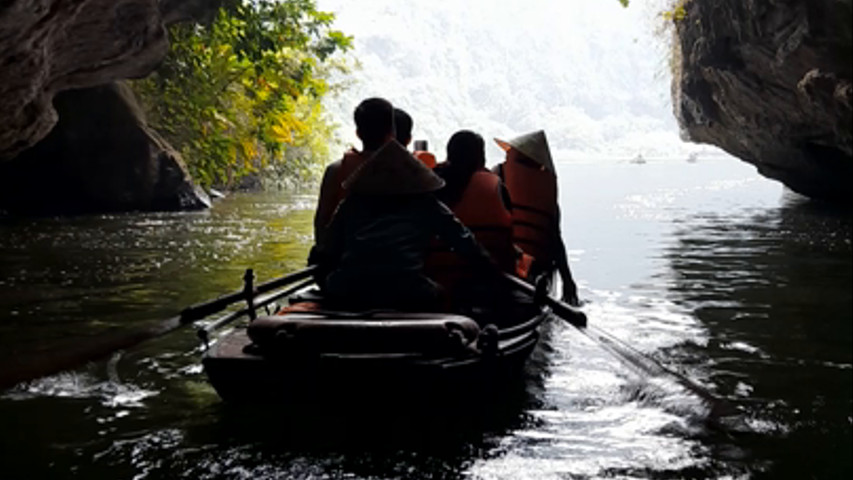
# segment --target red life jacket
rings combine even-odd
[[[511,272],[515,271],[516,254],[512,241],[512,220],[510,214],[502,200],[499,177],[482,168],[473,174],[460,199],[451,209],[459,220],[472,231],[477,241],[481,244],[504,271]],[[461,280],[472,278],[471,264],[454,252],[441,242],[435,242],[426,260],[425,266],[426,274],[446,289],[451,291]]]
[[[413,156],[418,159],[422,161],[425,165],[431,169],[435,167],[437,163],[436,157],[432,153],[428,151],[417,150],[413,152]]]
[[[555,175],[541,166],[515,160],[508,160],[502,166],[502,177],[509,192],[512,204],[512,234],[513,242],[526,253],[532,256],[541,264],[548,264],[554,259],[553,250],[554,226],[557,213],[557,184]]]

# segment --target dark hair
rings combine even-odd
[[[391,103],[384,99],[375,97],[366,99],[359,104],[355,110],[354,115],[354,119],[358,135],[362,142],[363,146],[366,150],[375,150],[382,146],[388,135],[393,134],[394,124],[394,109]]]
[[[396,140],[402,145],[406,145],[410,142],[412,137],[413,121],[410,115],[402,109],[394,108],[394,123]]]
[[[447,184],[437,194],[438,198],[449,206],[455,205],[460,199],[472,176],[476,171],[485,167],[485,142],[479,134],[468,130],[462,130],[453,134],[447,144],[447,154],[446,163],[440,168],[436,167],[436,173],[444,179]]]

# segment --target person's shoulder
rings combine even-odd
[[[347,157],[355,156],[359,156],[361,153],[352,148],[350,148],[339,158],[335,160],[328,164],[325,168],[325,173],[328,174],[333,172],[339,169]]]
[[[363,156],[364,154],[365,153],[359,150],[354,147],[350,146],[343,154],[341,159],[342,161],[348,158],[359,158]]]
[[[500,176],[494,171],[484,167],[474,171],[473,175],[482,176],[486,178],[492,178],[500,180]]]
[[[340,168],[341,160],[336,160],[325,167],[323,175],[323,182],[324,184],[332,178],[333,178],[336,172]]]

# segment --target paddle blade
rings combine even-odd
[[[147,340],[163,335],[176,329],[182,325],[179,315],[149,328],[106,334],[89,339],[77,340],[72,344],[55,345],[48,349],[22,355],[17,355],[2,360],[3,369],[0,369],[0,391],[10,388],[20,383],[51,375],[78,367],[86,363],[102,359],[117,351],[131,348]]]

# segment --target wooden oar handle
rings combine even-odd
[[[214,300],[190,306],[181,311],[180,317],[182,323],[190,323],[222,310],[229,305],[247,298],[247,292],[244,290],[222,296]],[[259,284],[253,290],[255,294],[261,294],[304,279],[313,275],[317,268],[315,264],[306,268],[283,277]]]
[[[585,313],[579,309],[552,297],[549,296],[544,299],[556,314],[573,325],[579,328],[585,328],[587,325],[587,317]]]
[[[549,295],[543,295],[541,291],[537,294],[536,288],[527,282],[512,275],[508,274],[504,274],[505,279],[518,289],[532,296],[538,301],[544,301],[554,312],[554,313],[578,328],[583,328],[587,326],[587,318],[584,312],[577,308],[554,298]]]

